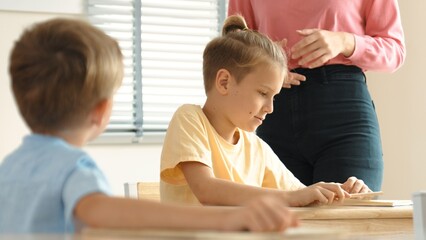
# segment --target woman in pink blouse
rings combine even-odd
[[[281,42],[289,57],[289,67],[292,73],[285,81],[282,91],[275,100],[274,111],[257,130],[258,135],[270,145],[290,171],[307,186],[320,181],[333,182],[343,182],[351,175],[361,179],[374,191],[381,190],[383,172],[383,160],[379,126],[373,103],[367,87],[364,72],[368,70],[393,72],[403,64],[405,57],[404,37],[397,0],[229,0],[229,15],[240,14],[245,18],[249,27],[267,35],[274,41]]]

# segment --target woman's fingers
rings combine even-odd
[[[299,86],[301,82],[306,80],[306,77],[303,75],[293,72],[289,72],[287,76],[287,78],[285,78],[283,84],[283,88],[291,88],[292,85]]]

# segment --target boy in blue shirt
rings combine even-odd
[[[12,50],[10,61],[11,84],[16,102],[22,116],[32,133],[24,138],[23,143],[16,150],[6,157],[0,166],[0,233],[71,233],[79,231],[81,227],[126,228],[212,229],[223,230],[250,230],[255,231],[282,230],[288,227],[297,225],[297,221],[292,213],[285,206],[286,201],[276,197],[262,197],[252,201],[242,208],[224,209],[201,207],[187,207],[148,201],[112,197],[106,178],[91,157],[80,148],[99,135],[105,128],[109,120],[115,91],[119,88],[123,75],[122,55],[119,49],[117,42],[98,29],[83,21],[66,19],[53,19],[35,25],[23,33]]]

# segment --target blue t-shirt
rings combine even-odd
[[[0,167],[0,233],[73,233],[75,229],[75,222],[73,216],[74,209],[78,201],[87,194],[98,192],[110,195],[110,188],[104,175],[89,155],[80,149],[72,146],[60,138],[36,134],[32,134],[25,137],[21,146],[5,158]]]

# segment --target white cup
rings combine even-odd
[[[417,192],[413,193],[412,197],[413,199],[413,218],[414,224],[415,240],[426,240],[426,191],[420,191],[422,192]]]

